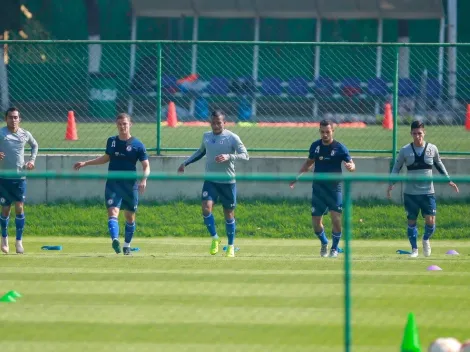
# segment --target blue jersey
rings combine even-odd
[[[323,145],[322,140],[318,140],[313,142],[309,150],[309,156],[308,158],[315,161],[314,166],[314,173],[342,173],[342,162],[348,162],[352,160],[346,147],[342,144],[334,140],[330,145]],[[322,182],[314,181],[312,186],[318,185],[327,186],[332,189],[340,190],[340,182]]]
[[[141,161],[148,160],[148,156],[145,147],[141,141],[134,137],[132,137],[126,141],[120,140],[117,135],[107,139],[106,153],[110,158],[108,169],[110,171],[127,171],[136,172],[136,167],[137,161]],[[135,180],[128,180],[131,182],[135,182]]]

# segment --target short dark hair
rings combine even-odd
[[[17,111],[20,115],[19,109],[13,106],[13,107],[8,108],[5,113],[5,118],[7,118],[7,117],[10,112],[14,112]]]
[[[132,122],[132,119],[130,115],[126,113],[121,113],[119,114],[118,114],[116,118],[116,122],[121,119],[125,119],[125,118],[129,120],[129,122]]]
[[[219,109],[217,109],[212,111],[210,117],[211,119],[215,117],[221,117],[225,118],[225,115],[223,111]]]
[[[411,123],[411,130],[416,129],[424,129],[424,123],[420,121],[416,120]]]
[[[333,125],[332,121],[325,119],[323,120],[321,120],[320,123],[320,127],[324,127],[331,126],[333,129]]]

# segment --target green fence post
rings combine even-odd
[[[392,158],[391,169],[395,163],[397,155],[397,145],[398,111],[398,95],[399,73],[399,53],[400,47],[395,45],[395,60],[393,88],[393,122],[392,145]]]
[[[157,42],[157,80],[156,78],[157,84],[157,114],[156,119],[157,117],[156,126],[156,149],[157,155],[161,155],[161,130],[162,108],[161,86],[162,80],[162,44]]]
[[[344,184],[344,193],[345,197],[344,202],[343,216],[344,222],[344,284],[345,294],[344,298],[345,310],[345,327],[344,334],[345,352],[350,352],[351,350],[352,339],[351,322],[351,252],[350,243],[352,224],[351,226],[352,210],[351,185],[351,181],[345,179]]]

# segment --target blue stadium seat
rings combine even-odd
[[[335,90],[334,83],[332,79],[328,77],[324,77],[320,76],[315,81],[315,92],[319,95],[328,96],[333,94]]]
[[[228,94],[229,94],[229,79],[228,79],[224,77],[212,77],[209,82],[209,85],[207,89],[207,93],[211,95],[215,95],[224,96]]]
[[[261,85],[261,92],[263,95],[272,96],[278,96],[282,94],[283,93],[282,88],[282,81],[280,78],[276,77],[267,77],[262,80]]]
[[[441,96],[442,86],[437,78],[428,78],[426,84],[426,95],[428,98],[435,99],[439,98]]]
[[[389,89],[385,80],[384,79],[375,77],[377,78],[372,78],[368,80],[367,85],[367,89],[370,95],[376,97],[386,97],[389,93]]]
[[[362,93],[361,81],[359,78],[355,77],[346,77],[348,78],[344,78],[341,82],[342,92],[344,96],[351,97],[358,95]]]
[[[295,77],[288,80],[288,92],[290,95],[297,96],[306,96],[309,92],[309,85],[308,80],[302,77]]]
[[[177,92],[178,90],[177,82],[176,84],[177,79],[175,76],[167,75],[162,75],[162,94],[172,94]]]
[[[416,83],[412,80],[408,78],[399,78],[398,87],[398,96],[401,97],[412,97],[416,96],[417,92],[417,87]]]

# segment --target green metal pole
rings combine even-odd
[[[345,293],[344,297],[345,311],[345,328],[344,332],[345,352],[350,352],[352,347],[351,314],[351,253],[350,242],[352,226],[351,222],[352,214],[351,184],[351,181],[347,180],[344,183],[344,195],[345,195],[343,212],[344,226],[344,285]]]
[[[392,146],[392,160],[391,169],[395,163],[397,155],[397,145],[398,111],[398,94],[399,72],[399,51],[400,47],[396,46],[395,49],[395,64],[393,88],[393,123]]]
[[[156,151],[157,155],[161,155],[161,131],[162,109],[161,84],[162,82],[162,44],[158,42],[157,47],[157,80],[156,78],[157,84],[157,114],[156,119],[157,117],[156,126]]]

